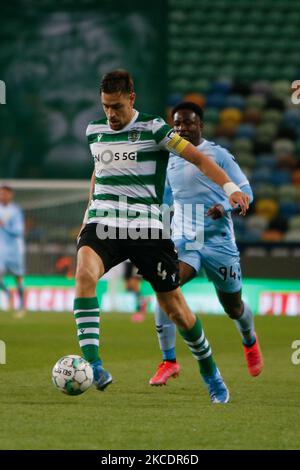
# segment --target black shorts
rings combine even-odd
[[[141,239],[134,240],[129,238],[125,239],[110,239],[112,238],[100,239],[97,235],[97,223],[90,223],[84,227],[78,238],[77,251],[83,246],[88,246],[94,250],[100,257],[104,265],[105,272],[108,272],[111,268],[128,259],[138,268],[145,280],[149,281],[156,292],[166,292],[176,289],[179,285],[179,265],[176,248],[170,239]]]

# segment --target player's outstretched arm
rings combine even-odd
[[[245,215],[249,207],[249,196],[241,191],[239,187],[232,182],[225,171],[218,166],[215,162],[201,152],[193,145],[181,138],[181,142],[176,147],[176,152],[188,161],[194,164],[211,180],[223,188],[229,199],[230,204],[234,208],[240,207],[242,215]]]

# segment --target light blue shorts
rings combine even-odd
[[[178,259],[188,264],[194,268],[197,274],[203,267],[209,280],[213,282],[216,288],[225,293],[232,293],[240,291],[242,287],[240,259],[239,252],[234,242],[226,242],[221,245],[210,245],[206,244],[199,250],[186,250],[185,245],[188,241],[184,239],[179,240],[174,240],[175,245],[178,252]]]

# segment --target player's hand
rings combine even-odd
[[[244,216],[249,208],[249,203],[250,199],[248,195],[247,194],[240,191],[235,191],[237,192],[232,193],[230,197],[229,196],[229,201],[232,207],[236,208],[240,207],[240,211],[239,215],[243,215]]]
[[[222,204],[215,204],[215,205],[209,208],[206,214],[214,220],[216,220],[224,216],[225,210]]]

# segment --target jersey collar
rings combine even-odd
[[[199,149],[201,149],[207,144],[207,140],[205,139],[203,139],[201,143],[196,147]]]

